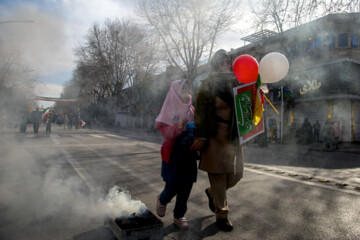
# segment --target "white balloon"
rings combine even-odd
[[[261,60],[259,64],[259,72],[261,79],[262,82],[267,83],[274,83],[279,81],[285,77],[288,72],[289,68],[289,64],[288,59],[282,54],[277,52],[273,52],[264,56]]]

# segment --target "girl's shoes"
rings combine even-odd
[[[189,226],[185,217],[183,217],[178,219],[174,218],[174,223],[178,228],[183,229],[184,229],[184,230],[189,228]]]
[[[157,200],[156,211],[158,215],[158,216],[163,217],[165,216],[166,210],[166,205],[162,205],[160,202],[159,197],[160,199],[160,195],[158,195]]]

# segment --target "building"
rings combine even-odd
[[[268,31],[264,31],[247,36],[243,40],[251,43],[229,52],[233,59],[242,54],[250,54],[260,62],[261,58],[271,52],[279,52],[287,56],[290,64],[288,75],[281,81],[275,84],[269,84],[270,91],[268,98],[282,114],[277,115],[267,103],[264,114],[268,129],[270,124],[277,124],[277,137],[283,140],[292,137],[306,117],[312,125],[318,120],[323,127],[328,118],[339,122],[342,130],[343,140],[349,142],[360,141],[360,50],[359,45],[360,27],[360,13],[344,13],[342,14],[331,14],[278,34]],[[322,139],[322,131],[320,131],[320,139]]]
[[[312,125],[318,120],[323,128],[327,119],[339,121],[343,135],[343,140],[349,142],[360,141],[360,50],[359,46],[360,24],[360,13],[343,13],[341,14],[331,14],[281,33],[277,33],[266,30],[242,38],[248,45],[234,49],[229,52],[233,59],[242,54],[250,54],[260,62],[263,56],[271,52],[281,52],[287,57],[291,66],[287,75],[282,81],[275,84],[269,84],[270,93],[266,95],[281,114],[277,114],[267,103],[264,114],[267,128],[276,126],[276,135],[278,139],[285,140],[292,137],[307,117]],[[129,89],[126,99],[117,109],[117,123],[123,127],[130,127],[153,128],[155,119],[160,110],[171,81],[182,77],[180,71],[169,67],[165,72],[151,78],[146,87],[140,86]],[[207,77],[210,71],[209,66],[205,65],[198,69],[199,74],[193,83],[195,91],[199,85],[201,80]],[[320,131],[320,140],[324,137]],[[267,131],[268,137],[270,137],[270,131]]]

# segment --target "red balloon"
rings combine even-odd
[[[233,70],[239,82],[246,84],[249,83],[255,82],[257,81],[258,73],[258,68],[259,68],[257,60],[253,57],[249,55],[246,54],[238,56],[234,61],[233,64]]]

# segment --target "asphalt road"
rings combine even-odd
[[[109,209],[123,214],[130,205],[121,205],[124,201],[129,203],[139,200],[151,211],[155,212],[156,197],[164,186],[160,174],[161,163],[159,150],[161,137],[144,131],[112,131],[83,129],[71,131],[54,125],[51,135],[45,135],[44,128],[40,128],[40,133],[36,135],[30,132],[21,135],[17,129],[6,129],[1,133],[0,148],[0,239],[115,239],[110,229],[103,224]],[[327,153],[302,147],[294,149],[287,146],[272,145],[267,148],[260,148],[253,145],[245,146],[246,167],[243,179],[227,193],[231,219],[234,225],[234,230],[228,233],[220,231],[214,223],[215,218],[207,206],[207,200],[204,190],[208,185],[207,174],[199,170],[198,179],[193,188],[188,204],[187,218],[191,228],[187,231],[180,231],[172,223],[172,212],[174,201],[169,204],[166,216],[160,219],[164,222],[164,239],[360,239],[360,191],[357,189],[360,175],[359,155],[355,153]],[[108,191],[117,185],[124,195],[109,196]]]

